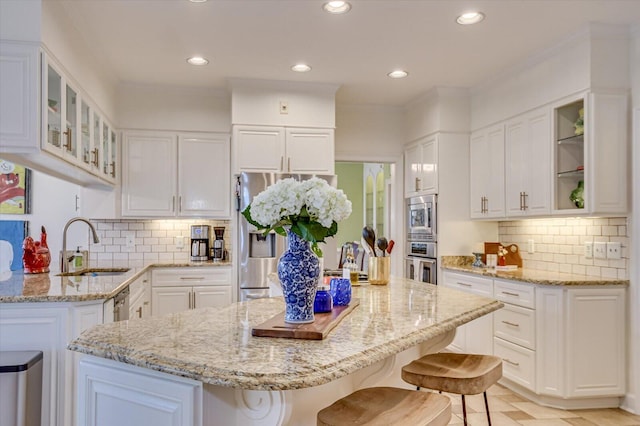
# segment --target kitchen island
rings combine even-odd
[[[128,321],[97,326],[85,332],[69,345],[69,349],[82,353],[78,375],[78,423],[86,425],[103,424],[134,424],[152,419],[154,425],[312,425],[319,409],[358,388],[378,385],[407,386],[400,378],[399,369],[406,363],[426,353],[438,351],[450,343],[457,327],[500,308],[503,304],[494,300],[449,289],[402,279],[394,279],[386,286],[365,285],[354,287],[353,296],[361,302],[324,340],[319,341],[251,336],[251,329],[284,310],[283,298],[262,299],[234,304],[224,309],[198,309],[146,320]]]
[[[22,270],[3,274],[0,280],[0,350],[39,350],[43,352],[42,413],[42,424],[47,426],[74,425],[75,401],[75,377],[74,360],[79,354],[67,350],[67,345],[83,331],[103,322],[111,322],[114,318],[114,297],[137,282],[146,286],[147,276],[151,270],[179,268],[199,269],[204,267],[230,269],[231,264],[227,262],[186,262],[182,263],[157,263],[133,267],[127,271],[116,275],[102,274],[92,274],[72,276],[58,276],[59,265],[50,265],[51,272],[39,274],[25,274]],[[101,264],[101,269],[118,268],[126,265],[116,265]],[[133,302],[129,310],[136,316],[136,307]]]

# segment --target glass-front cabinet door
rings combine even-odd
[[[64,149],[64,155],[69,156],[74,160],[78,159],[79,155],[78,146],[78,95],[76,91],[66,84],[65,109],[65,128],[63,133],[64,137],[64,141],[63,145]]]
[[[62,110],[63,101],[62,96],[62,78],[60,74],[49,65],[47,68],[47,88],[46,92],[47,94],[46,129],[47,129],[44,147],[46,150],[59,153],[61,149]]]
[[[102,131],[102,144],[101,173],[104,175],[109,175],[109,157],[110,135],[110,129],[107,123],[103,122]]]
[[[554,208],[558,211],[575,211],[585,208],[585,198],[587,191],[585,184],[585,100],[581,98],[571,103],[555,108],[555,201]]]
[[[112,127],[111,131],[110,148],[109,150],[110,154],[110,177],[115,180],[116,179],[117,157],[117,137],[116,133]]]
[[[81,106],[81,152],[80,154],[83,166],[88,169],[90,169],[91,147],[91,110],[88,104],[82,99]]]
[[[97,173],[99,170],[100,163],[99,162],[100,145],[101,139],[101,118],[94,110],[93,115],[93,123],[92,140],[93,140],[91,152],[91,170]]]

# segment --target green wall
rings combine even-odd
[[[338,248],[346,242],[353,241],[360,241],[362,233],[363,223],[363,163],[355,163],[337,162],[335,165],[335,172],[338,177],[338,188],[343,190],[347,197],[352,202],[352,212],[349,218],[343,221],[338,224],[338,232],[335,237]]]

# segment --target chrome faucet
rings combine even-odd
[[[94,243],[99,243],[99,239],[95,228],[89,221],[88,219],[81,217],[76,217],[69,220],[66,224],[63,230],[62,253],[61,272],[63,273],[68,272],[68,262],[66,258],[66,249],[67,231],[69,227],[73,222],[80,221],[85,222],[89,227],[92,232],[93,238]]]

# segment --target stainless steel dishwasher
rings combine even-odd
[[[114,322],[121,321],[129,319],[129,299],[130,291],[128,286],[118,293],[114,298],[114,307],[113,311],[114,315]]]

